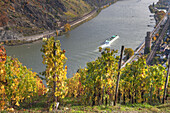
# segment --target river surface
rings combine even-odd
[[[152,31],[154,27],[148,27],[148,25],[155,26],[155,21],[148,15],[154,15],[149,12],[148,6],[154,2],[157,2],[157,0],[122,0],[117,2],[109,7],[101,11],[99,15],[93,19],[85,23],[66,34],[66,35],[58,37],[61,43],[61,48],[66,50],[66,55],[68,59],[66,65],[68,66],[68,70],[67,77],[72,77],[79,67],[85,68],[86,63],[94,60],[101,54],[98,52],[96,52],[98,46],[107,38],[111,36],[116,34],[120,36],[120,38],[113,42],[110,49],[116,49],[120,51],[122,44],[126,48],[130,48],[134,49],[138,47],[144,40],[147,31]],[[7,55],[9,55],[17,58],[25,65],[29,68],[32,68],[33,71],[38,73],[44,71],[46,67],[42,63],[42,54],[40,51],[43,43],[42,41],[38,41],[33,43],[17,46],[12,46],[6,47]]]

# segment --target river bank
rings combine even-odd
[[[150,6],[149,6],[150,12],[154,14],[154,16],[156,23],[155,27],[154,28],[151,32],[151,36],[152,38],[158,33],[159,34],[162,25],[164,26],[168,21],[167,22],[168,14],[170,9],[167,9],[166,15],[159,21],[158,22],[156,18],[155,18],[156,12],[155,14],[155,10],[153,13],[153,9],[150,8]],[[134,54],[134,55],[129,58],[122,66],[122,68],[125,67],[126,64],[131,62],[135,59],[136,61],[138,59],[138,55],[142,56],[143,53],[144,55],[145,41],[144,41],[135,49]],[[143,52],[141,55],[141,51],[143,50]],[[148,61],[148,57],[147,60],[145,61]]]
[[[2,42],[6,45],[8,46],[12,46],[26,44],[31,43],[36,41],[41,40],[44,38],[48,38],[53,36],[54,38],[56,35],[56,31],[57,31],[59,36],[63,35],[64,34],[65,34],[64,30],[64,26],[61,26],[60,28],[55,31],[47,31],[41,34],[38,34],[30,36],[23,37],[17,38],[6,40],[1,40],[0,42]],[[115,0],[115,2],[104,5],[99,8],[96,8],[90,12],[79,18],[73,21],[67,23],[69,23],[71,27],[71,31],[72,30],[77,27],[86,22],[92,19],[98,15],[101,11],[102,10],[108,7],[114,3],[116,2]]]

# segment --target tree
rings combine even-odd
[[[157,32],[156,37],[159,37],[159,33],[158,34]]]
[[[7,13],[5,12],[0,12],[0,27],[6,26],[7,25],[9,20],[7,16]]]
[[[155,42],[157,38],[154,36],[153,39]]]
[[[134,53],[134,52],[132,48],[125,48],[124,55],[126,55],[125,59],[126,58],[127,61],[132,55],[133,57]]]
[[[151,52],[151,48],[147,47],[146,47],[144,51],[144,54],[147,54]]]
[[[42,47],[41,51],[44,53],[43,58],[43,64],[46,64],[46,69],[43,73],[44,77],[45,76],[47,87],[48,93],[51,100],[49,101],[53,101],[52,105],[51,104],[50,110],[52,110],[52,107],[56,107],[57,102],[60,102],[62,98],[64,98],[67,93],[66,81],[67,77],[66,78],[67,71],[67,67],[66,65],[64,69],[64,64],[66,63],[65,50],[62,51],[60,47],[60,42],[61,41],[57,40],[55,42],[54,37],[52,37],[47,40],[44,40],[45,44]]]
[[[66,32],[67,32],[71,30],[71,25],[68,23],[67,22],[64,26],[65,33]]]

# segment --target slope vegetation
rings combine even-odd
[[[58,28],[68,21],[70,21],[74,20],[83,15],[86,14],[91,11],[97,6],[99,6],[103,4],[109,3],[115,0],[1,0],[0,3],[0,39],[3,39],[7,37],[3,35],[8,33],[2,31],[2,29],[5,29],[5,31],[12,31],[18,34],[20,34],[24,36],[34,35],[35,34],[39,34],[45,31],[52,30],[54,30]]]

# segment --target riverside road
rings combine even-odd
[[[164,27],[160,35],[155,44],[148,57],[147,58],[146,62],[149,66],[153,58],[154,57],[157,50],[161,43],[161,40],[163,40],[164,35],[166,32],[168,28],[170,21],[170,19],[168,19],[167,22]]]
[[[168,19],[162,30],[160,35],[155,44],[148,57],[147,58],[146,62],[149,66],[153,58],[154,57],[157,50],[161,43],[161,40],[163,40],[164,35],[167,30],[169,26],[170,20],[169,16]],[[170,7],[169,9],[166,16],[168,16],[168,13],[170,13]]]
[[[165,33],[168,27],[170,22],[170,18],[168,18],[168,12],[169,14],[170,12],[170,7],[169,9],[166,14],[166,15],[158,24],[153,30],[151,33],[152,37],[154,37],[157,32],[158,32],[161,27],[159,27],[163,24],[165,24],[163,29],[160,36],[159,37],[156,42],[156,43],[151,52],[147,58],[146,61],[149,66],[150,62],[153,58],[156,52],[156,51],[160,44],[161,40],[162,40]],[[138,48],[132,57],[127,60],[122,66],[121,68],[126,67],[124,66],[128,63],[132,63],[131,62],[138,59],[139,54],[144,53],[145,41],[138,47]],[[166,24],[165,21],[162,21],[167,18],[169,19],[166,21]]]

